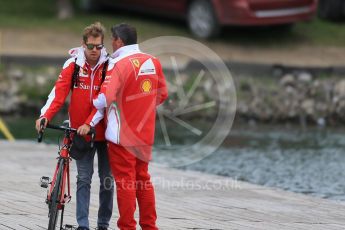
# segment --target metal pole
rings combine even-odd
[[[7,140],[11,141],[15,141],[15,139],[12,134],[11,134],[9,130],[6,126],[3,120],[0,117],[0,130],[4,135],[7,139]]]

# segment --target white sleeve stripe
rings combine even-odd
[[[51,105],[53,101],[55,98],[55,85],[54,87],[50,93],[48,97],[48,99],[45,105],[41,110],[41,116],[43,116],[47,111]]]
[[[64,63],[63,68],[64,69],[68,67],[71,63],[75,61],[75,57],[74,59],[73,57],[69,59]]]
[[[101,110],[97,110],[97,111],[93,117],[90,123],[90,124],[92,127],[96,126],[99,122],[101,120],[104,118],[104,111],[103,109]]]

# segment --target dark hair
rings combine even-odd
[[[115,25],[111,27],[112,36],[115,40],[116,39],[120,38],[124,44],[124,45],[128,45],[137,44],[137,33],[135,28],[125,23],[123,23]]]

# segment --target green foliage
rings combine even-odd
[[[44,18],[42,17],[48,18],[54,16],[55,10],[54,6],[55,2],[56,1],[50,0],[2,0],[1,2],[0,13],[1,17],[11,17],[11,19],[16,18],[20,18],[22,19],[27,18],[29,21],[33,18]]]
[[[20,89],[21,95],[25,95],[26,98],[31,101],[42,102],[46,100],[50,92],[54,85],[55,81],[50,80],[48,84],[38,91],[37,86],[22,84],[21,83]]]
[[[305,41],[314,45],[328,45],[341,46],[345,46],[345,28],[344,23],[329,22],[317,19],[307,23],[298,23],[294,29],[296,34],[298,34]]]
[[[102,22],[108,30],[115,23],[126,22],[135,25],[142,38],[147,38],[164,35],[187,35],[187,29],[172,23],[163,23],[154,19],[145,19],[141,17],[137,17],[132,14],[124,13],[120,12],[115,9],[110,12],[102,12],[95,14],[81,12],[76,9],[74,18],[65,20],[58,20],[56,10],[55,1],[49,0],[27,0],[23,1],[15,0],[4,0],[1,2],[0,13],[0,28],[39,29],[55,30],[58,37],[58,31],[66,31],[77,34],[81,34],[82,29],[86,26],[96,21]]]

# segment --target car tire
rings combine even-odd
[[[341,19],[344,18],[345,12],[344,13],[345,6],[345,2],[342,0],[319,0],[318,12],[318,16],[323,19],[331,20],[336,21]]]
[[[217,19],[213,6],[211,2],[207,0],[194,0],[190,5],[188,9],[187,19],[188,25],[191,31],[195,36],[199,38],[206,39],[212,38],[218,35],[220,31],[220,26]]]

